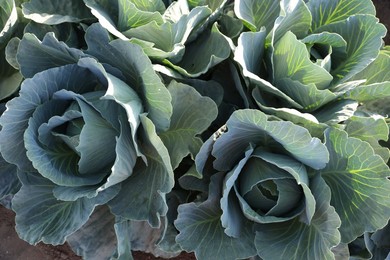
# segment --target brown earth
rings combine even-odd
[[[390,31],[389,33],[390,27],[390,0],[375,0],[373,1],[376,7],[377,11],[377,17],[379,18],[380,22],[384,24],[388,30],[386,37],[384,39],[387,45],[390,45]]]
[[[0,259],[3,260],[81,260],[81,257],[76,255],[67,244],[58,246],[53,246],[40,243],[35,247],[20,239],[15,231],[15,224],[14,220],[15,216],[14,212],[0,205]],[[165,258],[158,258],[153,256],[153,255],[142,252],[133,252],[134,260],[162,260]],[[196,258],[191,254],[185,252],[175,258],[170,258],[173,260],[193,260]]]

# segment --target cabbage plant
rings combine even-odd
[[[21,238],[33,245],[42,242],[55,245],[67,242],[76,253],[86,259],[133,259],[132,251],[137,250],[168,258],[176,257],[181,251],[193,252],[196,259],[383,259],[389,257],[390,190],[388,104],[390,97],[390,48],[382,42],[387,30],[375,16],[375,7],[370,0],[121,0],[52,0],[0,0],[0,185],[0,201],[16,213],[16,230]]]

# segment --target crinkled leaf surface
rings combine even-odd
[[[312,0],[307,3],[313,18],[311,29],[313,32],[319,31],[324,31],[320,28],[323,26],[345,20],[349,17],[358,14],[368,14],[375,15],[375,8],[371,0],[336,0],[332,1],[324,0]]]
[[[390,175],[390,171],[388,167],[381,157],[375,154],[373,149],[368,143],[354,137],[350,137],[343,130],[333,129],[326,130],[326,145],[330,154],[330,160],[326,167],[320,171],[322,176],[330,188],[332,196],[331,204],[339,215],[342,223],[340,228],[341,238],[342,242],[349,243],[365,232],[371,232],[383,227],[386,225],[390,215],[390,182],[388,178]]]
[[[281,150],[284,149],[289,152],[289,155],[309,166],[316,169],[320,169],[324,167],[329,160],[328,153],[325,147],[319,139],[311,137],[307,129],[289,122],[277,121],[268,121],[267,116],[258,110],[244,109],[234,112],[226,124],[228,131],[218,138],[214,146],[212,154],[216,159],[214,162],[215,169],[222,170],[229,170],[236,164],[238,160],[250,143],[259,146],[270,147],[274,146]]]
[[[344,95],[344,97],[350,99],[355,100],[361,102],[365,102],[390,97],[390,81],[386,81],[386,82],[375,83],[368,85],[361,85],[351,90],[347,91]]]
[[[138,160],[133,174],[122,183],[122,189],[118,196],[108,203],[114,214],[130,220],[147,220],[153,228],[161,225],[161,216],[165,215],[168,209],[166,204],[165,195],[173,189],[174,181],[173,172],[168,151],[161,140],[156,133],[155,128],[151,120],[144,115],[140,116],[143,132],[143,136],[142,140],[143,144],[143,153],[147,160],[147,166],[142,160]]]
[[[382,39],[387,31],[383,24],[378,23],[378,19],[371,15],[356,15],[348,18],[348,19],[321,27],[321,31],[327,31],[341,35],[347,43],[346,54],[344,51],[338,52],[336,48],[334,54],[332,57],[332,63],[335,64],[331,73],[335,78],[333,82],[334,85],[345,82],[369,65],[376,58],[379,53],[379,50],[382,44]]]
[[[109,43],[109,35],[98,23],[89,27],[86,36],[88,47],[87,53],[99,59],[100,62],[109,64],[118,69],[123,73],[125,82],[137,92],[143,102],[145,108],[145,112],[148,112],[148,116],[153,122],[159,132],[168,129],[170,122],[170,118],[172,114],[171,97],[168,91],[153,68],[151,62],[139,46],[131,43],[120,40],[115,40]]]
[[[180,17],[180,18],[176,23],[166,22],[160,24],[153,22],[134,28],[128,30],[123,34],[130,39],[130,41],[138,44],[143,47],[146,54],[153,59],[160,60],[167,59],[174,63],[179,62],[182,58],[185,51],[185,44],[193,30],[199,27],[211,14],[211,10],[205,6],[194,8],[191,12]]]
[[[335,259],[331,248],[337,245],[340,241],[340,235],[338,228],[340,225],[340,219],[334,209],[330,204],[330,200],[331,194],[329,189],[318,173],[315,177],[310,180],[310,187],[316,201],[316,211],[310,224],[306,224],[302,222],[298,218],[285,222],[273,224],[258,225],[257,227],[255,244],[258,252],[258,255],[264,259],[315,259],[320,256],[324,259]]]
[[[46,1],[42,0],[32,0],[22,5],[23,9],[23,13],[25,17],[34,21],[40,23],[51,25],[58,24],[66,22],[71,22],[78,23],[84,21],[94,19],[90,11],[81,0],[69,0],[65,1],[59,0]]]
[[[382,146],[378,143],[381,139],[383,142],[388,140],[389,133],[389,129],[384,117],[363,117],[353,116],[346,121],[346,126],[344,130],[348,133],[349,136],[358,138],[369,143],[374,150],[376,154],[380,155],[386,163],[390,157],[390,153],[388,148]]]
[[[242,233],[239,239],[226,235],[220,221],[222,212],[220,208],[219,200],[222,192],[223,173],[218,173],[212,177],[209,192],[209,196],[207,200],[199,204],[191,203],[180,205],[178,209],[178,217],[175,222],[175,226],[180,232],[176,239],[183,249],[187,251],[194,251],[197,259],[213,259],[217,256],[223,259],[240,259],[250,257],[256,255],[256,250],[254,247],[254,232],[248,226]]]
[[[16,213],[16,229],[20,237],[29,243],[34,245],[41,241],[45,243],[56,245],[63,244],[68,236],[80,228],[85,224],[92,213],[96,205],[104,204],[118,193],[118,189],[114,188],[103,192],[91,199],[85,198],[81,198],[75,201],[61,201],[54,197],[52,192],[55,185],[47,179],[42,177],[39,173],[33,172],[20,173],[19,176],[23,184],[21,189],[13,198],[12,208]]]
[[[35,35],[26,32],[21,40],[16,57],[20,67],[21,74],[26,78],[32,78],[36,73],[55,67],[57,67],[68,64],[75,64],[81,58],[86,56],[83,52],[77,49],[70,48],[62,42],[58,41],[53,33],[48,33],[41,42]]]
[[[273,57],[275,84],[277,85],[278,80],[283,80],[285,77],[299,82],[306,85],[313,84],[319,89],[326,89],[333,78],[326,70],[311,61],[305,45],[297,39],[293,33],[288,32],[275,44]],[[300,95],[309,95],[312,93],[306,93],[306,91],[302,90],[305,93],[300,93]]]
[[[170,155],[172,166],[175,170],[184,157],[190,154],[194,157],[198,152],[203,142],[198,135],[199,135],[208,128],[211,123],[217,116],[217,108],[214,102],[209,97],[203,97],[193,88],[187,85],[173,81],[169,84],[168,89],[172,96],[173,113],[169,130],[159,135],[167,148]]]
[[[385,82],[386,81],[390,81],[390,70],[386,69],[390,67],[390,55],[385,53],[384,51],[381,51],[376,59],[369,65],[363,70],[354,76],[351,80],[358,80],[362,79],[366,80],[365,84],[367,85],[375,83]]]

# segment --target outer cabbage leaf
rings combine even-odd
[[[59,42],[53,33],[49,33],[43,38],[42,42],[34,35],[26,32],[19,44],[18,51],[16,57],[17,61],[20,66],[20,73],[26,78],[32,78],[36,73],[55,67],[62,66],[68,64],[75,64],[81,58],[87,56],[81,50],[70,48],[63,42]]]
[[[367,14],[374,15],[374,17],[376,13],[375,8],[371,0],[336,0],[332,1],[322,0],[310,0],[307,5],[312,15],[313,19],[311,30],[315,32],[318,31],[323,31],[321,27],[330,24],[345,20],[351,16],[358,14]]]
[[[66,2],[59,0],[53,0],[48,2],[43,0],[32,0],[22,5],[23,9],[23,13],[25,17],[32,20],[36,22],[45,24],[52,25],[68,22],[78,23],[83,21],[87,21],[93,19],[90,10],[86,7],[82,1],[78,0],[67,0]]]
[[[321,31],[327,31],[332,33],[336,33],[342,36],[347,43],[346,54],[343,49],[340,51],[334,48],[334,54],[332,57],[332,63],[334,67],[331,72],[334,77],[333,85],[345,82],[352,78],[356,74],[368,66],[377,56],[382,43],[382,39],[387,31],[383,24],[378,23],[378,19],[370,15],[356,15],[348,18],[348,19],[321,27]]]
[[[314,84],[319,89],[326,89],[333,78],[326,70],[315,64],[311,61],[305,45],[297,39],[294,33],[288,32],[274,45],[273,61],[274,67],[274,80],[277,82],[286,78],[297,81],[305,85]],[[306,95],[312,95],[309,91]],[[297,90],[301,90],[301,88],[296,88]],[[299,95],[305,95],[304,92]]]
[[[19,180],[17,176],[17,168],[15,165],[7,163],[1,156],[0,158],[0,205],[2,199],[9,195],[13,195],[14,194],[20,189],[21,185]]]
[[[120,70],[124,77],[124,81],[136,91],[144,103],[145,110],[156,126],[158,132],[163,131],[168,129],[170,124],[170,118],[172,114],[171,97],[168,91],[153,68],[151,62],[139,46],[120,40],[115,40],[109,43],[109,35],[98,23],[88,28],[86,36],[86,40],[88,47],[87,53],[97,58],[100,62],[108,64]]]
[[[265,145],[270,148],[274,146],[279,148],[283,147],[288,152],[290,156],[315,169],[321,169],[327,164],[329,157],[326,149],[319,139],[311,137],[309,133],[305,128],[295,125],[290,122],[278,121],[268,121],[267,116],[260,111],[252,110],[237,110],[230,118],[226,124],[229,131],[218,138],[214,146],[214,150],[219,152],[211,154],[215,157],[214,168],[220,170],[230,170],[244,152],[249,143]]]
[[[264,259],[315,259],[320,256],[325,259],[335,259],[333,252],[329,250],[340,242],[340,234],[337,228],[341,225],[340,219],[334,209],[330,204],[330,200],[331,196],[329,187],[325,183],[318,173],[310,182],[310,187],[316,201],[316,210],[310,225],[301,222],[296,218],[287,222],[262,225],[258,225],[257,229],[255,242],[258,253],[258,255]]]
[[[375,154],[372,148],[368,143],[356,138],[348,136],[346,132],[336,129],[330,129],[326,131],[326,145],[330,154],[330,160],[326,167],[320,171],[322,176],[330,188],[332,196],[331,203],[340,217],[342,223],[340,229],[341,237],[341,241],[345,243],[349,243],[365,232],[371,232],[383,227],[386,225],[390,215],[390,201],[389,197],[390,183],[389,179],[390,171],[388,167],[381,157]]]
[[[261,27],[265,27],[267,32],[270,32],[272,28],[274,22],[279,15],[280,11],[280,5],[279,1],[269,0],[260,1],[256,0],[236,0],[234,3],[234,10],[237,17],[241,19],[248,28],[252,31],[260,31]]]
[[[20,96],[11,100],[7,105],[8,110],[0,117],[0,122],[3,127],[0,133],[0,139],[1,151],[5,160],[12,163],[16,164],[18,168],[24,171],[33,171],[32,162],[26,157],[26,149],[24,145],[24,133],[27,128],[29,123],[29,119],[32,115],[37,107],[50,97],[56,91],[62,86],[50,83],[55,82],[61,82],[68,86],[68,90],[72,90],[79,94],[81,89],[86,90],[94,88],[96,80],[87,69],[81,70],[75,65],[67,65],[71,67],[62,67],[49,70],[37,75],[34,79],[28,79],[24,81],[20,92]],[[46,111],[42,109],[43,113],[50,113],[50,110]]]
[[[153,21],[159,23],[163,23],[163,18],[161,14],[165,11],[165,6],[162,1],[158,0],[151,1],[133,0],[118,0],[118,29],[122,32],[132,28],[140,26],[145,25]]]
[[[74,233],[67,237],[66,241],[75,253],[85,259],[95,259],[102,258],[109,259],[115,251],[115,246],[116,240],[114,228],[115,218],[107,206],[97,206],[87,222],[78,230]]]
[[[195,256],[199,259],[214,259],[216,255],[222,259],[230,259],[232,260],[250,257],[256,255],[256,250],[254,247],[254,232],[249,228],[250,224],[242,233],[239,239],[226,235],[220,221],[222,211],[220,208],[219,200],[222,195],[222,189],[221,184],[224,177],[224,173],[218,173],[211,178],[211,183],[209,189],[209,195],[208,199],[200,204],[190,203],[180,205],[178,209],[178,217],[175,222],[175,226],[180,232],[176,239],[185,251],[195,251]]]
[[[293,0],[295,1],[287,0],[283,0],[280,2],[281,10],[280,15],[275,21],[274,25],[273,30],[270,35],[272,43],[276,43],[284,34],[290,31],[298,37],[296,38],[302,38],[306,36],[310,28],[312,19],[310,12],[304,0]]]
[[[55,185],[35,172],[19,173],[19,178],[23,184],[21,189],[13,198],[12,208],[16,213],[16,229],[20,237],[31,244],[36,244],[40,241],[54,245],[63,244],[68,236],[80,228],[85,224],[92,213],[96,205],[104,204],[115,196],[118,192],[118,187],[114,187],[103,192],[94,198],[90,199],[86,198],[81,198],[75,201],[61,201],[54,197],[52,192]]]
[[[207,31],[202,34],[194,41],[186,45],[186,49],[181,61],[176,63],[171,62],[168,60],[164,60],[163,63],[173,68],[183,75],[190,77],[197,77],[207,72],[213,67],[223,61],[230,57],[231,49],[228,41],[223,34],[219,31],[216,22],[212,27],[211,31]]]
[[[1,0],[0,3],[0,50],[3,49],[12,35],[12,34],[16,28],[18,17],[16,6],[14,0]]]
[[[348,133],[349,136],[358,138],[369,143],[374,150],[376,154],[380,155],[386,163],[390,157],[390,153],[389,149],[380,145],[379,141],[387,141],[389,136],[389,128],[384,117],[363,117],[353,116],[345,122],[346,126],[344,130]]]
[[[174,185],[174,181],[173,172],[168,151],[161,140],[156,133],[154,125],[145,115],[141,115],[140,117],[144,134],[142,138],[143,148],[143,152],[147,160],[147,166],[142,160],[138,160],[132,175],[123,182],[121,192],[113,200],[109,202],[109,206],[114,214],[130,220],[147,220],[153,228],[161,226],[161,216],[166,215],[168,209],[165,199],[165,194],[171,191]]]
[[[42,41],[47,33],[53,32],[58,40],[64,42],[70,47],[78,48],[81,45],[79,37],[79,32],[76,25],[71,23],[64,23],[56,25],[52,25],[40,24],[31,21],[24,27],[24,34],[29,33],[33,34]]]
[[[195,8],[189,13],[184,15],[175,23],[167,22],[160,24],[153,22],[127,30],[123,34],[130,39],[130,41],[138,44],[143,47],[146,54],[153,59],[160,60],[167,59],[175,63],[180,61],[184,55],[185,44],[193,30],[200,26],[211,14],[211,10],[207,7],[204,6]]]
[[[390,67],[390,55],[385,53],[384,51],[380,51],[380,52],[377,58],[363,70],[354,76],[351,80],[360,80],[364,79],[366,85],[388,81],[390,81],[390,70],[386,69]]]
[[[211,123],[216,117],[218,112],[215,104],[209,97],[203,97],[193,88],[187,85],[173,81],[167,86],[172,96],[173,113],[169,130],[160,134],[159,135],[167,148],[170,156],[173,169],[176,169],[179,165],[183,158],[189,154],[194,158],[198,152],[203,142],[198,136],[208,128]]]

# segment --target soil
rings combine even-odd
[[[376,7],[377,12],[377,16],[382,24],[384,24],[388,30],[387,34],[384,40],[387,45],[390,45],[390,0],[373,0],[374,4]]]
[[[15,225],[14,220],[15,214],[11,211],[0,205],[0,259],[5,260],[80,260],[82,257],[76,256],[67,244],[58,246],[44,245],[46,244],[41,243],[35,246],[30,245],[26,242],[20,239],[19,238],[15,231]],[[390,0],[373,0],[374,3],[377,9],[377,16],[384,25],[390,30]],[[133,252],[134,260],[160,260],[164,258],[157,258],[152,255],[141,252]],[[194,260],[195,258],[193,254],[184,253],[171,260]],[[386,44],[390,45],[390,33],[388,32],[385,38]]]
[[[15,231],[15,224],[14,220],[15,216],[14,212],[0,205],[0,259],[3,260],[81,260],[82,258],[74,253],[67,244],[57,246],[53,246],[40,243],[35,247],[20,239]],[[158,258],[153,256],[153,255],[142,252],[135,251],[133,254],[135,260],[162,260],[165,258]],[[171,258],[171,260],[194,260],[195,258],[193,254],[183,252],[182,254],[175,258]]]

